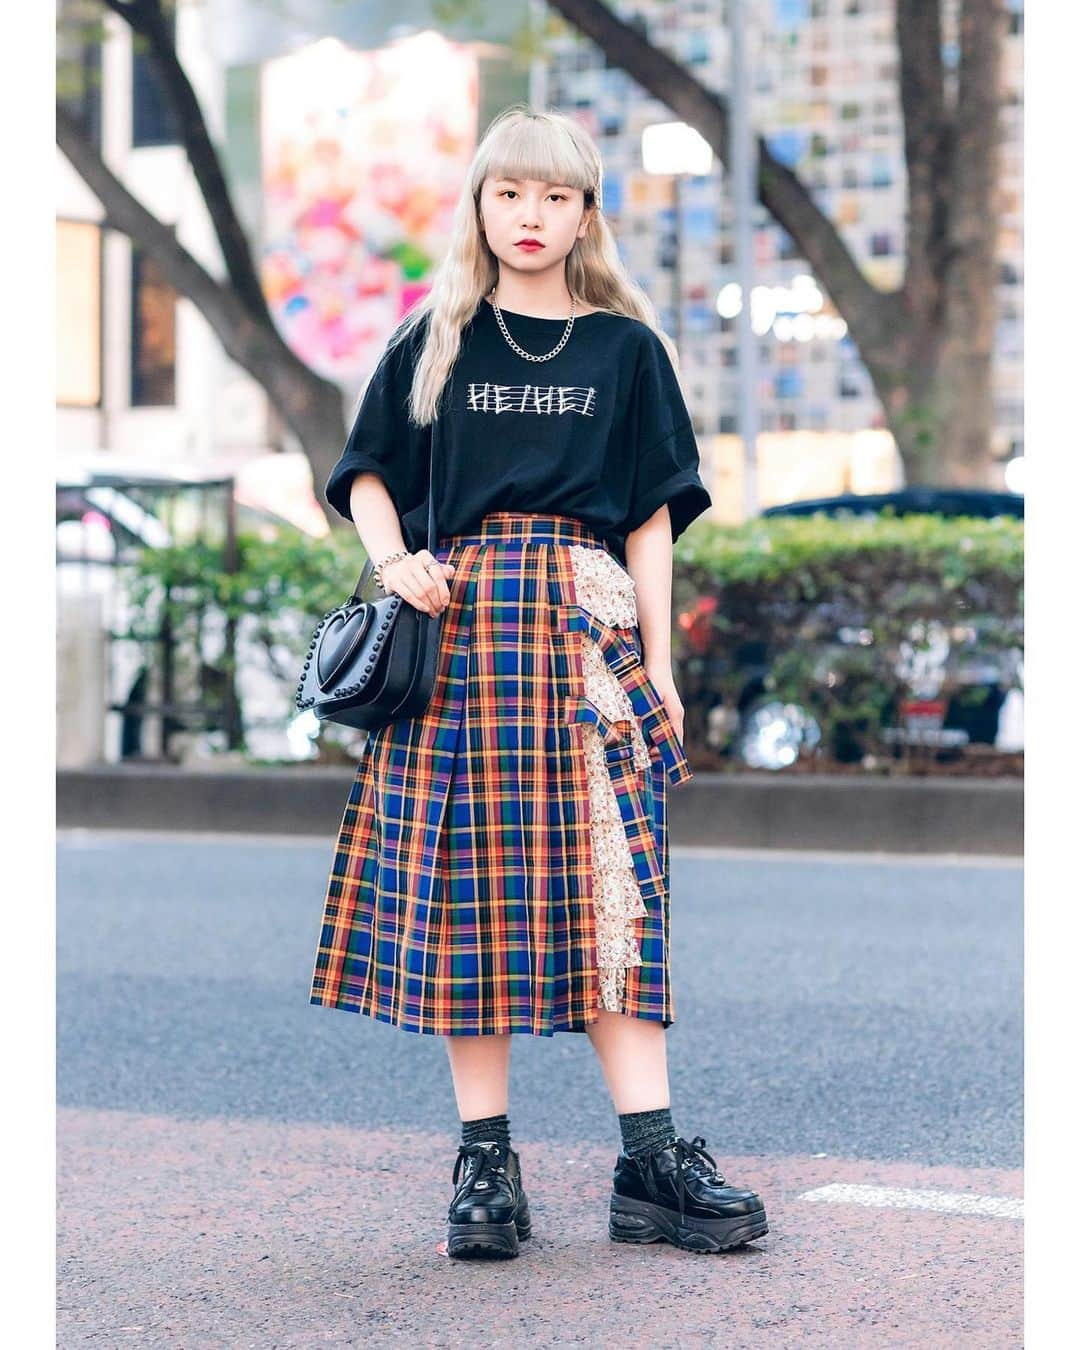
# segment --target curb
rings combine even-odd
[[[894,780],[806,774],[793,779],[753,773],[734,775],[701,772],[685,785],[668,790],[670,838],[672,845],[907,853],[964,853],[1018,857],[1023,855],[1023,780]],[[356,772],[353,768],[241,769],[180,769],[170,765],[106,765],[57,771],[56,827],[232,832],[335,837]]]

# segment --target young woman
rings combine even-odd
[[[622,1128],[608,1219],[611,1238],[715,1251],[740,1245],[768,1231],[760,1196],[728,1185],[697,1135],[690,1143],[673,1130],[664,1031],[672,1024],[666,790],[691,778],[682,743],[683,714],[670,659],[672,543],[711,503],[667,339],[648,298],[626,273],[601,210],[601,161],[591,137],[567,117],[514,107],[495,118],[476,151],[432,290],[396,330],[364,393],[346,448],[325,486],[329,503],[357,526],[382,586],[430,615],[444,611],[436,689],[423,715],[396,720],[369,737],[344,813],[328,885],[310,1001],[445,1038],[462,1131],[448,1221],[449,1255],[514,1255],[530,1230],[529,1207],[507,1117],[511,1035],[585,1031],[595,1049]],[[424,547],[432,485],[439,536],[436,554]]]

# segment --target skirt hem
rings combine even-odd
[[[350,1004],[331,1004],[313,996],[309,1001],[311,1005],[368,1017],[374,1020],[417,1035],[470,1036],[508,1034],[550,1038],[557,1033],[583,1034],[599,1020],[600,1008],[596,1010],[596,1016],[571,1023],[561,1023],[538,1029],[530,1025],[519,1023],[498,1027],[474,1026],[448,1031],[428,1025],[417,1025],[411,1021],[404,1021],[389,1011],[368,1009]],[[664,1018],[663,1014],[622,1010],[622,1015],[645,1021],[659,1022],[665,1029],[675,1024],[673,1018]]]

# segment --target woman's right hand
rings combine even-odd
[[[427,548],[385,565],[382,573],[384,588],[400,595],[417,609],[434,617],[443,611],[449,603],[448,581],[456,571],[453,564],[439,562]]]

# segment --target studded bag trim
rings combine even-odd
[[[300,672],[294,701],[298,711],[312,711],[318,719],[373,731],[399,717],[414,716],[426,709],[434,689],[437,657],[443,614],[427,615],[396,594],[361,598],[368,581],[374,574],[374,565],[368,557],[351,597],[323,615],[311,637]],[[433,470],[434,437],[429,462],[429,496],[427,546],[434,554],[437,542]]]

